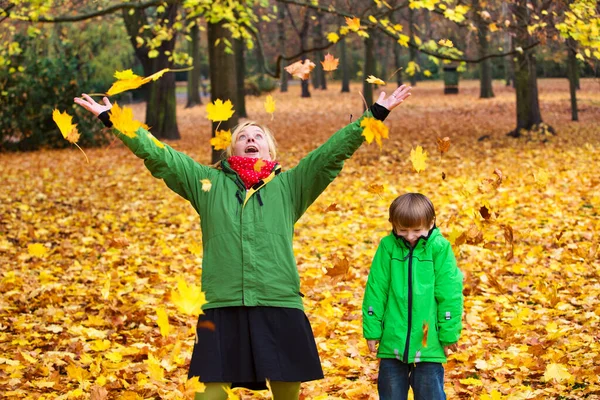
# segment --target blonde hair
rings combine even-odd
[[[389,207],[389,220],[395,229],[402,228],[414,229],[415,228],[425,227],[429,228],[435,220],[435,210],[431,201],[425,196],[419,193],[406,193],[396,198]]]
[[[254,121],[247,121],[237,125],[234,129],[231,138],[231,144],[226,148],[225,155],[228,158],[233,155],[233,147],[236,142],[239,135],[241,133],[247,128],[251,126],[255,126],[262,130],[265,133],[270,155],[272,160],[276,160],[277,150],[277,145],[274,137],[270,130],[265,126]]]

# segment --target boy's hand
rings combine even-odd
[[[367,340],[367,344],[370,352],[375,353],[377,352],[377,349],[379,342],[378,340]]]
[[[448,346],[444,346],[444,353],[447,358],[449,354],[449,350],[451,350],[453,353],[457,351],[458,349],[458,344],[456,343],[453,344]]]

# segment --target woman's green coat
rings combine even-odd
[[[114,129],[116,134],[145,164],[154,177],[164,180],[168,187],[189,201],[200,216],[203,248],[202,275],[202,288],[208,302],[203,309],[233,306],[273,306],[303,309],[298,273],[292,245],[294,225],[307,209],[340,172],[345,161],[359,148],[363,141],[361,121],[364,117],[373,117],[368,110],[360,119],[351,123],[337,132],[325,143],[302,159],[297,166],[282,173],[278,165],[264,182],[247,191],[238,174],[231,169],[227,161],[222,161],[219,168],[201,165],[188,156],[160,142],[141,127],[132,138]],[[209,191],[204,191],[201,180],[209,179],[212,186]]]
[[[450,244],[441,234],[438,228],[434,228],[427,238],[420,238],[413,249],[402,237],[391,234],[382,239],[372,262],[363,302],[363,333],[366,340],[379,340],[378,358],[395,358],[406,363],[421,362],[447,362],[443,347],[457,342],[461,332],[463,304],[462,288],[463,276],[457,266]]]

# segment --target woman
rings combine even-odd
[[[325,143],[301,160],[297,166],[284,172],[276,161],[276,144],[268,129],[253,122],[242,123],[234,130],[226,158],[215,167],[201,165],[186,155],[158,142],[143,128],[138,129],[134,138],[127,136],[115,129],[114,133],[143,161],[154,177],[164,180],[168,187],[189,201],[200,216],[203,247],[202,288],[208,301],[199,320],[214,322],[215,330],[198,329],[188,377],[198,376],[206,385],[206,392],[197,394],[196,399],[227,399],[227,394],[222,388],[239,386],[251,389],[266,389],[265,381],[269,379],[275,400],[298,399],[301,382],[324,378],[311,327],[304,313],[292,243],[295,222],[342,170],[344,161],[352,155],[363,142],[361,119],[368,115],[382,120],[409,96],[411,88],[403,85],[388,97],[382,92],[377,101],[361,118],[338,131]],[[73,101],[99,117],[108,126],[112,126],[108,113],[112,106],[106,97],[101,104],[84,94]],[[201,180],[209,179],[213,188],[203,192]]]

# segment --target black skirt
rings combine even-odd
[[[197,341],[194,347],[188,377],[198,376],[201,382],[232,382],[232,387],[242,387],[254,390],[267,389],[265,381],[301,382],[322,379],[323,373],[312,330],[309,321],[302,310],[290,308],[272,307],[225,307],[206,310],[204,315],[199,316],[197,332]]]

